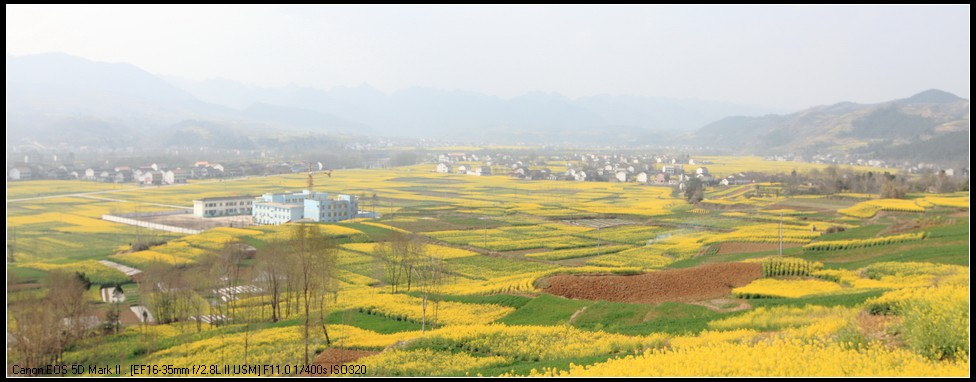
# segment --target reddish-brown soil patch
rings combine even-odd
[[[542,290],[548,293],[570,298],[640,303],[657,303],[669,301],[688,302],[724,297],[730,294],[732,288],[743,286],[762,276],[761,264],[756,263],[717,263],[686,269],[669,270],[630,276],[608,275],[558,275],[547,278],[544,282],[549,285]]]
[[[724,254],[733,254],[759,252],[775,250],[779,248],[779,243],[755,243],[733,242],[720,243],[717,254],[721,255]],[[783,248],[790,248],[802,246],[804,244],[794,243],[783,243]]]
[[[117,319],[124,325],[133,325],[140,324],[140,320],[131,310],[127,305],[123,304],[118,307],[119,318]],[[92,313],[97,317],[103,322],[107,321],[109,311],[114,311],[117,307],[113,304],[107,304],[102,306],[102,309],[98,309]]]
[[[327,371],[331,370],[333,365],[340,365],[353,362],[361,358],[379,353],[379,351],[369,350],[361,350],[330,347],[318,355],[312,365],[321,365],[315,369],[322,369]],[[306,374],[303,376],[328,376],[328,374]]]
[[[34,289],[39,289],[43,287],[42,283],[32,282],[26,282],[28,283],[23,283],[7,284],[7,292],[23,290]]]
[[[899,325],[900,320],[897,316],[873,315],[862,311],[858,316],[856,321],[859,332],[870,342],[878,341],[890,347],[897,347],[903,345],[902,340],[888,328]]]
[[[119,319],[124,325],[129,325],[140,324],[141,322],[140,318],[136,316],[128,306],[123,305],[122,309],[120,310]]]

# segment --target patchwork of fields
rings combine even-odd
[[[913,195],[903,200],[867,199],[852,195],[795,198],[743,196],[745,185],[707,190],[705,203],[693,207],[666,188],[620,183],[534,181],[431,173],[428,165],[380,170],[341,170],[315,187],[319,191],[361,195],[360,208],[382,214],[382,218],[320,225],[321,231],[339,241],[335,291],[311,335],[314,355],[365,365],[369,375],[762,376],[960,376],[969,374],[969,194]],[[151,188],[107,188],[81,182],[8,182],[8,300],[22,301],[42,292],[46,273],[53,270],[84,271],[94,290],[118,284],[125,290],[126,305],[145,304],[139,281],[97,261],[108,260],[134,268],[175,267],[191,272],[228,242],[239,241],[263,251],[270,242],[292,236],[293,225],[217,228],[192,236],[158,232],[100,220],[101,214],[158,211],[165,205],[189,206],[194,198],[300,189],[306,181],[301,174]],[[120,333],[87,339],[63,354],[64,363],[90,364],[165,364],[180,368],[201,364],[294,364],[303,362],[302,315],[292,308],[272,323],[266,293],[252,293],[239,299],[224,325],[199,324],[184,317],[172,324],[127,326]],[[416,288],[391,293],[376,246],[395,232],[419,234],[425,240],[424,249],[444,265],[446,278],[430,299],[437,314],[429,321],[422,311],[423,297]],[[163,243],[137,252],[130,249],[138,240]],[[95,296],[90,305],[104,312],[112,307]],[[731,171],[750,162],[726,158]],[[204,306],[210,290],[192,290]],[[256,271],[240,285],[262,282]],[[97,200],[74,194],[86,192],[102,192]],[[364,350],[343,359],[342,349]],[[243,261],[244,269],[255,267],[254,260]]]

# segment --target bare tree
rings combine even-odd
[[[55,364],[60,362],[65,349],[93,328],[87,317],[89,307],[83,295],[91,285],[83,274],[58,271],[52,271],[48,276],[46,284],[48,291],[47,295],[39,300],[25,301],[12,305],[9,310],[16,324],[8,328],[10,337],[8,344],[12,358],[16,357],[26,367],[34,367],[46,364]]]
[[[53,364],[58,353],[57,349],[57,331],[51,329],[59,327],[60,323],[54,311],[48,308],[44,300],[16,304],[9,308],[15,324],[9,326],[10,335],[8,359],[8,364],[15,361],[27,368],[37,367],[46,364]]]
[[[321,262],[318,267],[320,280],[319,281],[320,285],[317,290],[319,306],[318,308],[319,314],[319,320],[323,334],[326,340],[326,344],[331,344],[331,339],[328,332],[327,325],[327,302],[330,296],[333,303],[337,302],[339,291],[338,281],[336,276],[338,259],[336,246],[332,244],[332,247],[326,255],[321,257]]]
[[[54,329],[57,333],[57,355],[56,360],[60,360],[64,349],[76,340],[82,337],[86,331],[90,329],[87,315],[88,305],[83,294],[90,288],[91,283],[84,274],[55,271],[48,275],[48,284],[49,292],[47,298],[49,307],[54,311],[55,317],[62,322],[54,328],[61,328],[61,330]]]
[[[897,177],[886,172],[883,176],[882,183],[880,189],[880,197],[885,198],[903,198],[907,192],[907,186],[905,183],[903,177],[900,182]]]
[[[374,248],[374,256],[380,260],[386,277],[386,281],[391,287],[393,293],[399,292],[401,284],[405,284],[406,290],[410,291],[414,275],[414,268],[419,256],[424,247],[423,241],[417,236],[394,232],[387,241],[378,243]]]
[[[397,293],[402,277],[401,259],[405,254],[401,247],[394,241],[386,241],[375,244],[373,251],[373,255],[380,261],[380,265],[383,269],[386,283],[390,286],[392,293]]]
[[[422,328],[422,332],[426,331],[428,327],[432,328],[436,322],[436,308],[428,316],[428,308],[432,298],[438,294],[440,287],[443,283],[445,271],[441,259],[433,256],[431,252],[427,251],[425,246],[421,245],[415,256],[417,260],[412,269],[417,281],[417,289],[420,293],[421,299],[422,318],[421,322]]]
[[[252,334],[252,327],[255,323],[254,311],[245,308],[238,310],[234,317],[235,322],[243,324],[244,328],[244,336],[243,359],[244,364],[248,364],[248,359],[250,347],[250,334]]]
[[[285,244],[279,240],[272,240],[263,248],[257,253],[257,266],[259,270],[258,280],[262,281],[269,298],[270,311],[270,322],[277,322],[282,319],[281,304],[281,295],[285,288],[286,274],[287,273],[284,252],[284,248]]]
[[[337,244],[328,236],[322,234],[318,226],[304,223],[295,226],[290,242],[290,256],[298,277],[298,283],[300,288],[297,292],[301,295],[302,309],[304,316],[304,363],[309,364],[309,346],[312,309],[312,303],[320,293],[324,292],[334,269],[326,269],[331,263],[333,268],[337,254]]]
[[[175,319],[175,306],[176,306],[173,281],[174,275],[172,275],[171,266],[163,262],[153,261],[146,265],[141,279],[143,284],[140,288],[141,294],[144,300],[144,304],[152,313],[156,322],[163,323],[168,323]]]
[[[215,253],[211,253],[206,256],[201,257],[196,264],[200,274],[205,276],[198,279],[198,288],[204,295],[208,297],[208,312],[211,317],[219,317],[228,313],[225,302],[217,292],[217,290],[225,285],[224,276],[225,278],[224,268],[219,255]],[[216,320],[211,320],[209,324],[212,326],[218,326],[223,322]],[[197,320],[198,331],[202,325],[202,320]]]
[[[155,321],[159,323],[167,323],[174,322],[192,315],[197,294],[191,289],[192,272],[187,272],[185,268],[172,266],[162,262],[152,262],[145,268],[141,290],[146,300],[146,304],[153,313]]]
[[[221,298],[226,299],[229,309],[229,313],[228,317],[234,316],[236,312],[235,310],[237,297],[235,287],[238,287],[241,279],[242,269],[242,262],[246,256],[244,248],[247,246],[240,240],[232,240],[225,243],[218,252],[218,265],[223,275],[221,279],[224,280],[223,292]]]

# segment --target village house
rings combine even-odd
[[[32,171],[30,167],[24,166],[16,166],[11,168],[8,174],[8,180],[32,180]]]
[[[477,166],[479,167],[475,167],[467,172],[468,175],[480,176],[491,175],[491,171],[490,167],[486,166]]]
[[[182,169],[178,168],[177,169],[169,170],[162,172],[162,180],[164,184],[179,184],[186,183],[188,175],[186,171]]]
[[[672,165],[667,165],[663,166],[662,171],[662,172],[667,174],[670,175],[674,175],[681,174],[684,172],[683,167],[683,165],[679,164],[670,164]]]
[[[637,174],[636,178],[636,182],[644,184],[648,183],[649,180],[646,172],[641,172]]]
[[[613,179],[617,181],[618,182],[626,182],[627,180],[627,172],[625,171],[618,170],[615,174]]]

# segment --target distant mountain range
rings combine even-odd
[[[192,81],[178,78],[161,78],[128,64],[103,63],[59,53],[7,57],[6,94],[8,137],[109,144],[133,140],[142,144],[162,144],[175,140],[166,132],[184,130],[188,121],[196,121],[195,130],[221,128],[248,130],[247,135],[287,132],[296,133],[396,136],[478,141],[488,143],[532,143],[667,144],[672,131],[689,131],[728,115],[759,115],[771,110],[710,101],[676,100],[651,97],[599,95],[574,99],[551,93],[531,93],[508,99],[473,92],[414,87],[387,94],[366,85],[325,90],[306,87],[258,88],[227,80]]]
[[[886,159],[957,161],[964,157],[968,165],[969,101],[939,90],[929,90],[905,99],[868,105],[845,102],[784,115],[768,114],[771,110],[710,101],[679,100],[651,97],[597,95],[573,99],[557,94],[536,92],[509,99],[474,92],[414,87],[387,94],[366,85],[325,90],[306,87],[261,88],[223,79],[197,81],[175,78],[162,78],[128,64],[103,63],[59,53],[6,57],[6,114],[8,142],[25,140],[42,144],[165,147],[173,145],[242,148],[273,146],[283,136],[397,136],[486,143],[577,144],[628,146],[684,145],[737,154],[808,154],[832,152],[859,153]]]
[[[304,87],[266,88],[251,87],[238,82],[220,79],[197,81],[173,79],[173,83],[202,100],[242,110],[256,104],[271,105],[324,113],[362,124],[381,134],[397,134],[418,137],[464,134],[468,137],[496,141],[501,138],[512,141],[512,137],[538,135],[549,140],[552,134],[590,136],[634,128],[631,139],[647,132],[690,131],[725,116],[746,114],[758,115],[771,110],[710,101],[679,100],[651,97],[595,95],[573,100],[558,94],[536,92],[509,99],[504,99],[479,93],[463,91],[449,91],[420,87],[407,88],[388,95],[366,85],[355,87],[341,87],[325,90]],[[611,142],[620,137],[609,137],[604,141]]]
[[[922,92],[908,98],[868,105],[845,102],[827,106],[818,106],[787,115],[769,115],[758,117],[728,117],[709,124],[695,132],[693,139],[697,142],[726,150],[731,153],[786,154],[808,155],[830,153],[836,154],[853,153],[875,158],[896,161],[926,161],[969,165],[970,101],[940,90],[933,89]]]

